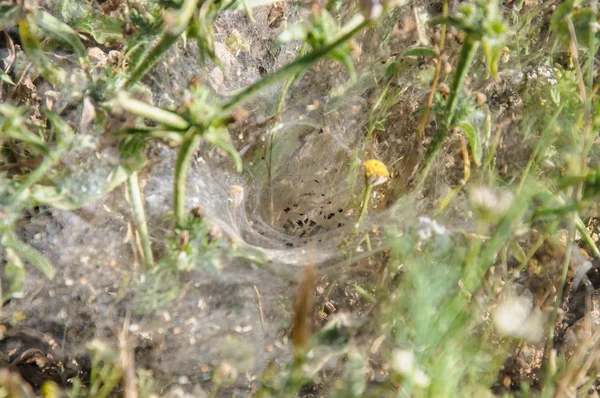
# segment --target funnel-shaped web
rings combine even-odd
[[[343,242],[354,226],[357,216],[357,201],[364,186],[362,173],[352,174],[363,140],[367,109],[363,98],[346,98],[344,104],[334,107],[326,104],[306,115],[292,110],[283,113],[276,124],[266,128],[261,138],[244,154],[251,159],[241,176],[230,172],[226,168],[203,159],[195,164],[188,180],[189,203],[191,207],[200,206],[204,217],[238,242],[262,251],[269,260],[280,265],[301,265],[310,262],[317,264],[331,263],[341,259]]]

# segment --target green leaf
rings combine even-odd
[[[72,47],[79,60],[80,64],[87,64],[87,59],[85,47],[73,29],[68,25],[46,12],[42,11],[38,11],[36,14],[36,21],[39,27],[42,29],[57,41],[66,43]]]
[[[16,85],[15,84],[8,74],[2,69],[0,69],[0,79],[8,84],[12,85]]]
[[[238,172],[241,172],[243,168],[241,159],[238,152],[235,147],[231,144],[226,130],[222,129],[218,129],[211,127],[203,136],[205,139],[215,146],[221,149],[227,153],[233,161]]]
[[[478,130],[471,124],[466,122],[462,122],[458,126],[465,134],[469,143],[474,162],[477,166],[481,166],[482,150],[482,145]]]
[[[523,249],[521,247],[518,242],[513,240],[510,244],[509,247],[514,258],[521,263],[525,263],[526,259],[527,261],[527,256]]]
[[[85,1],[77,0],[59,0],[57,6],[57,13],[62,21],[66,23],[70,23],[74,21],[84,17],[89,10],[89,2]]]
[[[75,28],[91,35],[95,41],[101,44],[119,40],[123,37],[123,21],[116,18],[107,17],[96,15],[91,15],[80,20],[75,23]]]
[[[4,30],[12,26],[13,26],[17,23],[18,11],[18,7],[15,5],[0,5],[0,31]]]
[[[50,279],[54,279],[55,271],[54,266],[49,262],[41,252],[18,239],[12,230],[4,233],[1,241],[2,245],[13,250],[20,257],[24,258],[34,265]]]
[[[350,77],[351,82],[355,82],[357,78],[355,69],[352,60],[351,56],[340,48],[335,48],[332,52],[330,56],[333,59],[341,63],[346,69]]]
[[[166,126],[179,130],[185,130],[191,125],[182,117],[175,113],[149,104],[130,97],[125,92],[119,92],[117,99],[118,104],[127,111],[133,114],[153,120]]]
[[[431,48],[427,47],[414,47],[403,52],[401,56],[402,57],[416,56],[431,57],[433,58],[437,56],[436,55],[435,51]]]
[[[561,25],[564,25],[564,18],[573,12],[575,5],[580,1],[572,0],[568,0],[559,6],[558,6],[552,15],[550,25],[553,30],[557,30]]]

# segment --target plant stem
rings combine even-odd
[[[481,42],[473,37],[467,36],[463,45],[458,62],[456,71],[446,107],[446,123],[448,127],[452,125],[453,120],[456,109],[456,105],[459,97],[462,93],[462,86]]]
[[[131,208],[135,227],[138,233],[140,240],[145,264],[148,269],[154,266],[154,262],[146,220],[142,196],[138,179],[137,172],[133,172],[129,177],[127,181],[127,186],[131,202]]]
[[[257,92],[271,85],[284,78],[298,74],[311,66],[328,54],[340,45],[349,40],[357,33],[369,24],[369,20],[363,19],[360,23],[331,43],[315,50],[278,70],[272,74],[266,76],[254,83],[244,89],[224,104],[222,108],[223,112],[230,112],[237,106],[248,99]]]
[[[185,137],[179,150],[176,161],[174,185],[174,211],[177,224],[181,226],[185,223],[185,195],[187,170],[191,156],[197,148],[200,142],[201,137],[193,127]]]
[[[550,372],[551,368],[547,365],[548,363],[547,359],[554,345],[554,339],[555,327],[559,308],[562,302],[563,294],[566,282],[573,248],[574,230],[572,220],[571,221],[571,225],[568,226],[568,235],[566,252],[564,256],[560,283],[557,289],[557,295],[553,310],[547,325],[549,325],[548,329],[548,333],[546,341],[546,345],[544,351],[544,363],[546,364],[543,368],[546,377],[550,379],[552,375]]]
[[[569,45],[572,58],[575,65],[576,73],[578,80],[578,87],[581,98],[583,103],[587,103],[587,98],[585,85],[583,76],[579,60],[577,46],[577,41],[574,27],[571,18],[567,16],[565,19],[569,31],[570,37],[570,41]]]
[[[373,186],[372,184],[368,184],[365,190],[364,197],[363,195],[363,200],[359,216],[355,225],[355,229],[354,229],[353,233],[355,236],[358,232],[360,224],[364,217],[366,213],[369,201]]]
[[[462,94],[462,88],[465,78],[479,47],[480,43],[475,37],[467,36],[463,45],[457,67],[447,104],[445,114],[445,120],[435,133],[433,140],[425,156],[425,165],[421,171],[421,175],[415,188],[417,192],[422,186],[434,161],[438,154],[445,139],[448,135],[450,131],[456,110],[456,105],[460,94]]]
[[[575,220],[575,224],[578,231],[582,235],[583,239],[590,248],[593,253],[596,257],[596,258],[600,259],[600,251],[590,235],[585,225],[578,215]]]
[[[166,29],[163,35],[155,46],[145,55],[144,59],[140,61],[135,69],[124,84],[126,88],[130,88],[134,85],[157,63],[159,59],[178,39],[188,26],[189,22],[193,15],[199,0],[185,0],[182,6],[176,22],[171,26]]]

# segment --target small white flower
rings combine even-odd
[[[470,198],[473,205],[481,211],[488,213],[494,213],[500,215],[506,213],[512,204],[513,196],[511,192],[506,190],[498,191],[485,186],[481,186],[470,191]]]
[[[425,216],[419,216],[418,221],[419,225],[417,229],[417,236],[423,241],[428,240],[434,236],[438,236],[445,235],[447,231],[445,227],[439,224],[435,221]]]
[[[501,335],[509,337],[523,339],[532,342],[539,342],[543,337],[544,332],[543,323],[543,315],[540,309],[533,306],[533,298],[531,293],[527,289],[519,295],[514,288],[505,294],[496,308],[492,311],[492,319],[497,332]]]
[[[395,349],[392,354],[391,367],[394,372],[408,378],[411,378],[415,385],[423,388],[429,386],[430,380],[424,371],[415,366],[415,360],[413,352],[405,350]]]

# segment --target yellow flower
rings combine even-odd
[[[362,165],[365,170],[365,175],[367,179],[367,183],[374,186],[379,185],[385,182],[389,177],[389,172],[385,164],[378,160],[372,159],[370,160],[364,161]]]
[[[364,167],[367,183],[361,208],[357,222],[355,225],[354,234],[358,233],[359,226],[366,212],[368,203],[369,203],[371,194],[373,188],[386,182],[389,177],[389,172],[385,164],[378,160],[371,159],[362,163],[363,169]]]
[[[374,177],[378,178],[381,177],[389,178],[389,172],[385,164],[378,160],[372,159],[371,160],[364,161],[362,165],[365,170],[365,174],[367,178]]]

